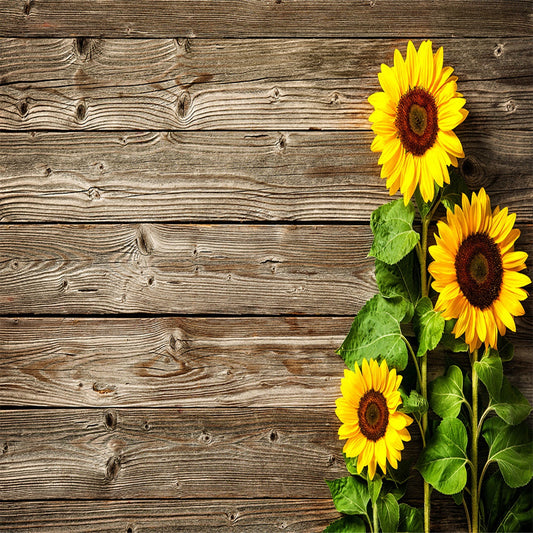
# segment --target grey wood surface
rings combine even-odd
[[[532,6],[528,0],[447,1],[345,0],[160,0],[118,1],[0,0],[0,531],[72,532],[211,531],[320,531],[338,516],[324,480],[345,474],[334,408],[344,365],[335,353],[355,314],[376,291],[368,225],[371,211],[389,199],[371,145],[368,96],[377,89],[380,63],[392,64],[394,48],[428,37],[444,49],[444,62],[454,67],[471,115],[457,130],[466,152],[459,169],[473,190],[484,185],[494,201],[515,211],[522,234],[517,246],[532,254]],[[510,380],[533,401],[531,301],[513,336],[516,357],[504,368]],[[432,531],[467,531],[463,511],[448,497],[433,495]],[[406,501],[421,506],[421,480],[416,473],[407,490]],[[449,358],[437,351],[430,360],[430,378],[440,374]],[[416,437],[405,449],[406,460],[416,457],[420,444]],[[465,356],[456,353],[450,360],[466,369]]]
[[[297,132],[291,131],[207,132],[37,132],[0,132],[0,222],[34,222],[165,221],[311,221],[368,222],[372,211],[390,199],[388,192],[379,176],[378,156],[369,150],[373,136],[371,132]],[[495,205],[500,203],[516,213],[520,222],[533,222],[533,135],[531,131],[492,130],[472,131],[463,125],[460,135],[467,158],[463,160],[459,170],[473,188],[485,187]]]
[[[531,3],[526,0],[448,0],[444,2],[427,2],[423,0],[371,0],[354,2],[350,0],[243,0],[236,1],[218,0],[139,0],[132,2],[125,0],[101,0],[95,4],[80,0],[16,0],[0,0],[0,12],[5,13],[0,22],[0,36],[115,36],[122,37],[145,36],[250,37],[260,36],[303,37],[328,37],[332,36],[365,37],[400,36],[404,37],[457,36],[493,37],[514,35],[531,36]]]

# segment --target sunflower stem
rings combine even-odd
[[[471,455],[472,462],[471,466],[472,470],[471,491],[472,505],[472,533],[479,533],[479,514],[478,507],[479,503],[478,484],[478,398],[478,376],[475,364],[478,358],[478,351],[476,348],[472,355],[472,448]]]
[[[373,527],[374,533],[378,533],[379,532],[378,515],[377,500],[375,503],[374,501],[372,505],[373,509]]]
[[[419,386],[422,387],[422,378],[419,367],[418,360],[411,345],[408,340],[405,336],[401,335],[401,337],[405,343],[407,347],[409,352],[411,355],[416,369]]]
[[[434,209],[428,215],[422,219],[421,250],[419,258],[420,263],[421,287],[422,297],[428,296],[427,271],[427,267],[426,263],[427,255],[427,245],[428,229]],[[429,533],[430,529],[430,488],[428,483],[424,480],[424,532]],[[427,386],[427,352],[421,358],[421,377],[420,381],[421,393],[424,399],[428,401]],[[422,418],[422,431],[426,436],[428,424],[428,414],[426,411]],[[424,444],[427,438],[424,437]]]
[[[470,516],[467,503],[466,502],[466,501],[463,496],[463,504],[467,521],[468,528],[468,532],[471,533],[472,533],[472,528]]]

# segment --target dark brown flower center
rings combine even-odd
[[[395,124],[401,141],[406,150],[416,156],[421,156],[434,144],[437,136],[438,128],[438,112],[435,100],[432,94],[421,88],[417,87],[406,93],[401,97],[397,107]]]
[[[365,393],[365,395],[361,398],[358,410],[359,427],[364,436],[369,440],[376,441],[384,436],[388,425],[389,414],[386,400],[382,393],[372,389]]]
[[[455,258],[455,267],[458,283],[464,295],[473,306],[484,309],[490,306],[499,296],[501,289],[503,277],[503,268],[501,255],[498,246],[491,237],[484,233],[477,233],[468,236],[461,244]]]

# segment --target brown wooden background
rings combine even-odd
[[[370,143],[368,95],[377,89],[380,62],[391,63],[395,46],[404,51],[408,39],[430,38],[445,50],[445,64],[454,66],[471,115],[458,130],[467,155],[460,168],[472,188],[485,186],[494,199],[518,213],[519,247],[533,254],[533,119],[531,2],[516,0],[454,0],[443,2],[412,0],[0,0],[0,530],[5,531],[319,531],[337,517],[324,478],[340,477],[344,471],[334,406],[344,365],[334,352],[347,332],[353,316],[376,290],[368,224],[371,211],[388,199]],[[505,369],[511,380],[533,399],[531,302],[519,324],[515,358]],[[444,497],[435,497],[433,508],[434,530],[465,530],[462,510]],[[419,481],[410,488],[409,501],[420,504]],[[433,375],[442,371],[443,356],[436,354],[431,365]]]

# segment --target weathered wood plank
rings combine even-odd
[[[182,498],[328,498],[329,490],[323,479],[338,477],[345,472],[341,449],[342,445],[337,436],[338,423],[333,406],[329,409],[209,408],[103,410],[99,409],[29,410],[0,411],[2,426],[0,465],[0,484],[2,499],[15,500],[60,498],[65,499]]]
[[[52,501],[0,502],[0,525],[9,526],[9,531],[32,531],[47,533],[64,531],[82,533],[99,533],[103,531],[121,533],[143,532],[166,533],[178,531],[182,533],[196,533],[204,531],[230,532],[234,531],[253,533],[260,531],[273,531],[319,533],[330,523],[341,515],[335,511],[331,498],[323,499],[190,500],[140,500],[118,501],[101,500],[93,501]],[[451,499],[434,493],[432,500],[432,531],[453,531],[458,533],[467,532],[466,521]]]
[[[0,293],[3,314],[53,313],[69,314],[106,313],[159,313],[274,314],[342,314],[351,316],[375,291],[372,259],[366,257],[372,241],[369,226],[187,225],[130,225],[69,226],[57,225],[23,225],[3,226],[0,235],[0,271],[2,278]]]
[[[248,221],[252,220],[369,221],[371,212],[390,198],[383,182],[379,177],[378,157],[369,150],[373,135],[369,132],[279,132],[170,132],[160,133],[62,132],[0,133],[0,221],[33,222],[53,221],[76,222],[137,220],[142,221]],[[485,186],[494,203],[504,205],[517,214],[519,221],[533,222],[533,133],[509,131],[481,132],[462,127],[459,132],[467,157],[461,166],[464,176],[474,189]]]
[[[126,533],[141,532],[168,533],[172,532],[189,533],[204,531],[230,532],[234,531],[254,533],[261,531],[281,530],[287,532],[318,533],[340,516],[334,507],[331,499],[302,499],[210,500],[194,500],[62,501],[0,502],[0,527],[9,525],[9,531],[37,531],[42,533],[64,531],[83,533],[96,533],[107,532]]]
[[[0,234],[1,314],[33,314],[37,313],[86,314],[139,313],[261,315],[297,314],[353,316],[376,291],[372,258],[367,257],[373,237],[368,226],[340,225],[171,225],[157,224],[53,225],[3,225]],[[533,225],[523,225],[518,247],[531,254]]]
[[[15,39],[0,42],[0,128],[9,130],[48,129],[87,130],[252,129],[368,129],[371,109],[366,97],[379,88],[377,75],[381,62],[391,62],[394,47],[405,48],[405,41],[373,40],[233,40],[216,42],[209,40],[155,40],[49,40]],[[465,95],[470,114],[465,124],[467,128],[529,129],[533,118],[531,39],[503,39],[499,41],[474,39],[466,41],[445,40],[435,43],[446,45],[446,61],[459,70],[461,92]]]
[[[363,2],[353,2],[349,0],[242,0],[238,2],[189,0],[143,0],[134,2],[104,0],[92,5],[81,0],[59,1],[1,0],[0,36],[117,36],[122,37],[145,36],[159,37],[190,36],[213,37],[244,37],[267,36],[291,37],[344,36],[350,37],[371,36],[488,36],[510,35],[531,36],[531,4],[526,0],[489,0],[483,1],[453,0],[431,3],[421,0],[387,0]]]
[[[344,366],[342,360],[334,353],[348,332],[352,319],[327,317],[195,318],[123,318],[119,319],[29,318],[0,319],[0,406],[68,406],[219,407],[332,407],[339,394],[339,385]],[[518,334],[508,336],[515,345],[515,359],[505,367],[510,378],[533,402],[533,375],[528,370],[533,354],[531,343],[531,318],[519,320]],[[431,377],[441,373],[444,363],[444,354],[432,354]],[[457,362],[465,358],[457,355]]]

